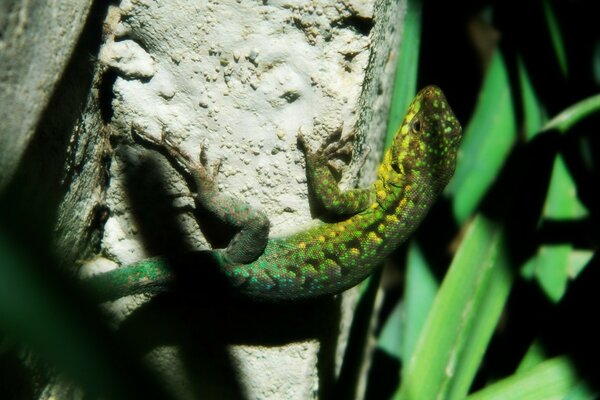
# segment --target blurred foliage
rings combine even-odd
[[[598,165],[600,113],[600,33],[594,1],[475,1],[451,2],[410,0],[392,104],[388,143],[416,89],[428,84],[440,85],[464,127],[464,138],[455,177],[414,238],[399,250],[383,279],[386,289],[365,396],[369,399],[594,399],[600,395],[599,333],[594,320],[598,279]],[[2,398],[31,398],[38,394],[46,378],[57,372],[90,396],[108,398],[166,398],[170,396],[141,361],[153,343],[138,344],[149,326],[133,324],[117,331],[78,288],[55,267],[48,237],[52,235],[27,215],[15,215],[17,201],[5,192],[0,202],[0,391]],[[320,392],[325,398],[353,398],[363,362],[378,279],[372,279],[359,305],[339,378]],[[228,363],[225,349],[210,340],[229,340],[230,325],[216,326],[223,309],[213,305],[202,310],[199,324],[186,339],[194,340],[198,354]],[[204,383],[221,384],[221,373],[234,375],[231,365],[215,370],[210,366],[193,372]],[[172,317],[180,323],[174,329],[186,330],[191,307]],[[261,321],[250,307],[239,314],[249,314],[249,326],[260,327]],[[151,326],[160,337],[165,320],[158,318]],[[269,334],[258,329],[256,343]],[[240,397],[242,390],[235,387],[231,392]]]
[[[424,1],[419,81],[441,85],[465,128],[456,174],[446,190],[446,202],[440,202],[409,245],[406,280],[400,291],[388,295],[389,318],[384,319],[374,371],[378,369],[377,361],[398,368],[397,386],[382,386],[373,372],[367,398],[430,399],[457,399],[461,398],[496,399],[598,398],[600,371],[595,362],[599,354],[591,316],[594,288],[597,283],[597,196],[591,189],[597,181],[598,130],[600,104],[597,65],[600,30],[591,28],[595,9],[590,2],[467,2],[447,4]],[[427,292],[417,321],[412,310],[413,297]],[[414,337],[413,324],[419,327],[417,345],[407,352],[405,343]],[[432,278],[440,285],[436,293],[431,295]],[[424,257],[410,257],[417,245]]]

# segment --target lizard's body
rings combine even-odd
[[[308,181],[316,196],[330,212],[349,217],[337,223],[322,223],[315,227],[284,238],[268,239],[269,222],[265,215],[239,200],[220,193],[204,163],[193,163],[189,157],[168,143],[161,142],[174,160],[191,173],[197,185],[196,203],[223,221],[241,229],[226,249],[209,251],[208,255],[220,269],[231,286],[242,295],[261,300],[292,300],[338,293],[361,282],[402,242],[413,232],[448,182],[454,171],[457,150],[461,135],[461,128],[439,88],[430,86],[424,89],[415,97],[398,131],[379,168],[377,181],[369,188],[340,192],[327,163],[330,155],[325,146],[316,152],[309,151],[301,135],[300,142],[306,155]],[[144,291],[145,286],[156,289],[157,284],[171,280],[171,272],[164,260],[150,259],[91,278],[92,285],[100,286],[107,299]]]

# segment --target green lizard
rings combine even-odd
[[[275,301],[303,299],[339,293],[363,281],[401,243],[415,230],[454,172],[458,146],[461,139],[461,128],[439,87],[429,86],[420,91],[412,102],[399,129],[379,168],[377,179],[370,188],[341,191],[328,165],[329,158],[341,149],[341,144],[330,146],[325,145],[313,152],[299,133],[299,144],[305,154],[308,184],[328,212],[347,217],[339,222],[325,223],[284,238],[269,238],[269,220],[265,215],[239,199],[220,193],[215,183],[214,171],[207,167],[203,148],[199,162],[195,162],[171,143],[164,135],[159,142],[138,129],[136,134],[156,145],[161,146],[178,165],[191,174],[197,190],[195,197],[196,205],[217,217],[220,221],[240,228],[227,248],[202,252],[219,268],[219,273],[237,293],[255,300]],[[172,280],[174,275],[166,260],[155,257],[89,278],[88,282],[103,300],[112,300],[126,295],[165,289]]]

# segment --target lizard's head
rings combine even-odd
[[[390,152],[390,161],[392,169],[403,174],[419,174],[421,179],[426,179],[441,190],[447,184],[454,172],[458,147],[462,136],[460,125],[441,90],[434,86],[428,86],[420,91],[411,103],[401,126],[394,139]]]

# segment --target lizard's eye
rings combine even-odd
[[[411,129],[412,129],[414,133],[419,133],[421,129],[421,123],[419,118],[415,118],[411,124]]]

